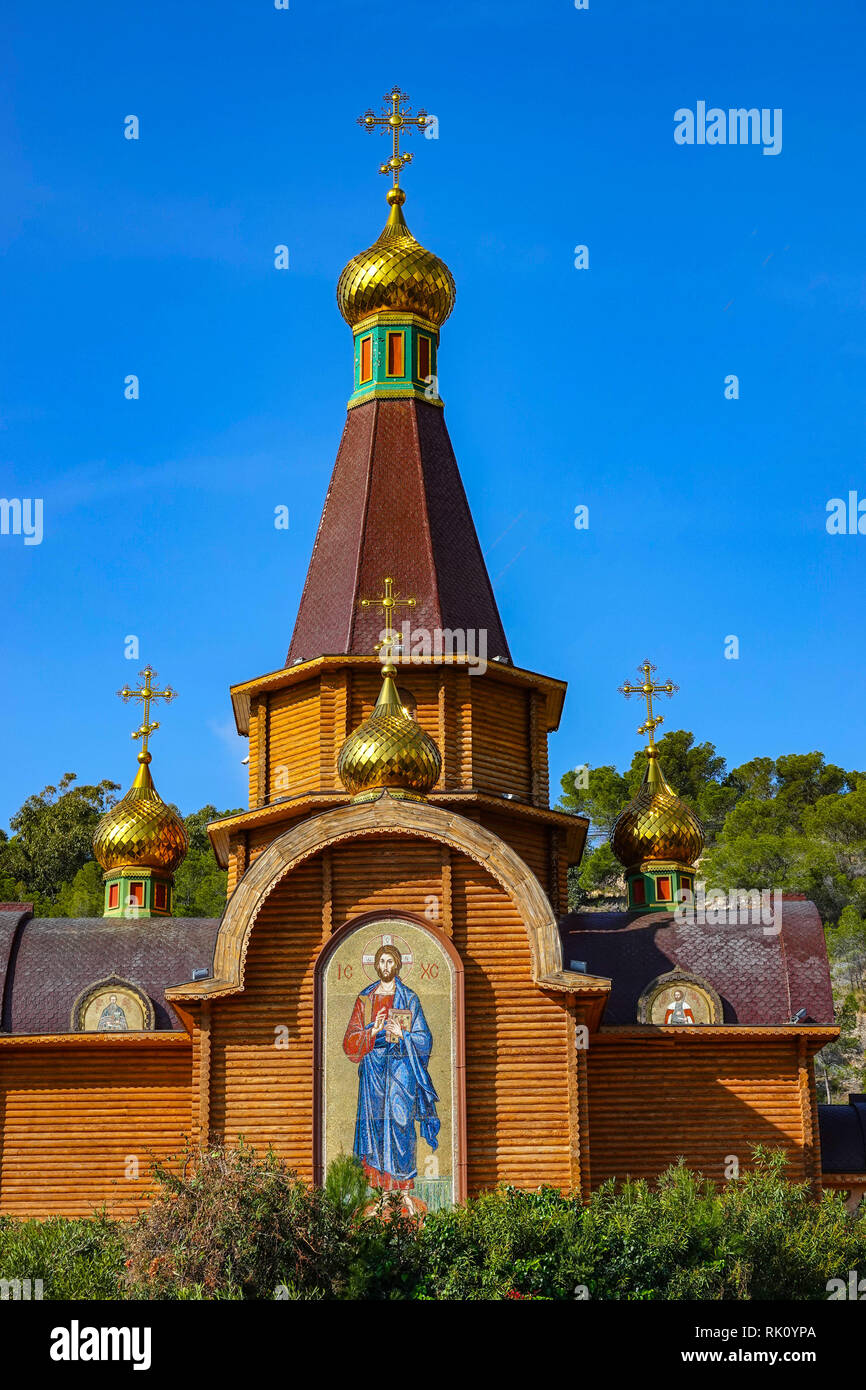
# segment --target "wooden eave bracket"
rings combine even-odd
[[[612,986],[611,979],[594,976],[581,972],[563,969],[543,976],[536,981],[539,988],[559,997],[566,996],[570,1005],[581,1006],[581,1021],[585,1022],[591,1033],[598,1030]]]

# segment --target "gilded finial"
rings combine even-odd
[[[402,598],[394,594],[394,577],[384,577],[384,594],[374,599],[361,599],[360,608],[381,607],[384,621],[383,637],[375,646],[374,651],[382,653],[382,667],[383,675],[392,676],[397,673],[393,658],[398,654],[402,640],[401,634],[394,628],[392,620],[395,608],[403,606],[413,609],[416,605],[416,598]]]
[[[393,175],[393,187],[388,196],[388,201],[393,204],[404,202],[405,195],[400,188],[399,179],[401,170],[413,160],[412,152],[400,152],[400,141],[402,132],[410,133],[413,129],[424,130],[428,123],[427,112],[423,109],[413,116],[408,109],[408,95],[395,85],[383,99],[388,104],[383,114],[377,117],[370,108],[358,119],[358,123],[369,132],[379,129],[381,133],[391,133],[393,145],[391,158],[380,166],[379,173]],[[400,193],[399,198],[394,195],[394,189]]]
[[[159,721],[150,722],[150,706],[153,701],[161,699],[169,703],[176,698],[177,692],[168,686],[163,690],[154,689],[154,682],[158,681],[158,673],[148,664],[138,675],[144,678],[144,686],[132,690],[127,683],[117,694],[126,704],[131,699],[140,700],[143,705],[143,719],[139,728],[131,733],[131,737],[136,740],[142,739],[142,745],[139,755],[139,762],[143,763],[150,762],[150,755],[148,751],[148,742],[150,735],[160,727]]]
[[[397,798],[423,799],[436,784],[441,772],[441,755],[435,742],[421,727],[405,705],[394,681],[396,670],[394,659],[399,651],[401,637],[393,625],[394,609],[402,604],[411,609],[417,604],[415,598],[400,598],[394,594],[394,579],[389,576],[384,579],[384,594],[375,599],[361,599],[361,608],[381,607],[384,615],[383,638],[375,647],[382,661],[382,685],[372,714],[347,737],[339,752],[337,770],[344,787],[356,801],[377,799],[385,790]]]
[[[647,705],[647,718],[637,729],[638,734],[647,734],[649,750],[655,750],[655,729],[664,721],[664,717],[653,713],[653,695],[665,694],[669,699],[680,687],[669,681],[663,684],[656,684],[653,680],[653,675],[658,668],[646,659],[637,669],[644,676],[641,685],[633,685],[626,681],[617,690],[628,699],[633,695],[643,695]]]
[[[667,783],[661,770],[654,734],[664,718],[653,711],[653,696],[672,696],[679,688],[673,682],[657,683],[653,678],[656,668],[648,659],[637,668],[643,678],[639,684],[624,683],[618,690],[627,698],[637,694],[646,700],[647,716],[637,732],[648,736],[647,763],[642,783],[637,793],[620,814],[611,831],[610,842],[614,855],[625,868],[629,910],[672,910],[694,887],[694,868],[703,850],[704,834],[699,818]]]

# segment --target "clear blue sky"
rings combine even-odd
[[[730,761],[818,748],[843,765],[864,767],[864,537],[827,535],[826,500],[865,488],[863,4],[736,0],[724,6],[592,1],[586,12],[558,3],[294,0],[286,13],[265,0],[130,4],[7,1],[3,39],[8,79],[0,111],[3,328],[0,368],[0,496],[44,498],[45,536],[39,547],[1,536],[0,824],[34,791],[71,769],[83,780],[132,780],[134,711],[113,694],[147,659],[181,692],[153,743],[157,786],[183,809],[243,804],[245,741],[235,736],[228,685],[282,665],[351,387],[351,336],[333,300],[339,269],[385,222],[384,141],[354,123],[396,81],[440,120],[439,141],[414,139],[406,212],[411,229],[453,268],[458,306],[443,332],[439,374],[447,418],[516,663],[569,680],[566,714],[550,751],[553,780],[575,763],[629,762],[640,712],[615,692],[646,654],[682,688],[666,720],[714,742]],[[783,151],[674,144],[674,111],[697,104],[783,109]],[[141,662],[124,661],[125,635],[141,637]],[[290,246],[291,270],[273,269],[275,244]],[[123,399],[126,374],[140,375],[141,400]],[[575,245],[590,246],[590,270],[573,269]],[[126,115],[139,115],[141,139],[122,138]],[[590,506],[590,530],[574,530],[574,507]],[[290,530],[273,529],[276,505],[289,505]],[[726,635],[740,637],[740,660],[723,659]],[[727,374],[739,375],[740,400],[724,400]]]

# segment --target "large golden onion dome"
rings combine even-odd
[[[393,679],[394,667],[387,664],[383,669],[383,684],[373,713],[344,742],[338,758],[338,774],[346,790],[357,800],[371,799],[386,788],[397,796],[420,799],[438,782],[441,768],[441,756],[436,743],[411,716],[401,701]]]
[[[453,308],[456,296],[455,282],[447,265],[431,252],[422,247],[409,231],[402,212],[405,193],[400,187],[393,187],[386,196],[392,210],[382,233],[373,245],[352,258],[341,273],[337,289],[338,306],[345,320],[353,326],[373,313],[386,310],[416,314],[438,327],[447,319]]]
[[[188,836],[183,822],[174,810],[164,802],[155,789],[149,768],[151,753],[144,751],[138,754],[139,770],[127,794],[99,820],[94,836],[93,845],[95,857],[103,869],[108,871],[125,867],[149,868],[174,873],[188,851]]]
[[[660,769],[656,747],[652,746],[646,749],[648,762],[644,780],[637,794],[619,816],[612,830],[610,841],[615,856],[627,870],[647,861],[670,861],[684,865],[694,865],[703,850],[704,834],[699,819],[668,785]]]

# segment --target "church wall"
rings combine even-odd
[[[484,677],[473,677],[471,682],[472,754],[472,778],[475,789],[500,794],[508,792],[529,800],[532,792],[530,737],[529,691],[504,685]]]
[[[466,1098],[469,1193],[502,1182],[572,1186],[568,1052],[574,1028],[565,1008],[542,993],[532,981],[529,946],[524,925],[501,886],[478,865],[458,854],[447,854],[436,841],[386,839],[338,845],[292,872],[272,893],[253,927],[247,956],[244,993],[212,1004],[210,1096],[210,1129],[233,1141],[242,1135],[260,1151],[272,1145],[303,1178],[313,1179],[315,1026],[315,963],[332,930],[365,913],[409,912],[435,925],[428,914],[437,911],[463,962],[465,988]],[[277,1028],[288,1029],[288,1047],[274,1046]]]
[[[798,1041],[752,1035],[745,1042],[716,1036],[698,1038],[601,1033],[592,1034],[587,1055],[591,1181],[594,1188],[611,1177],[652,1179],[682,1155],[687,1163],[714,1180],[723,1181],[728,1155],[736,1156],[742,1169],[750,1167],[752,1144],[786,1148],[790,1157],[789,1177],[794,1181],[812,1180],[817,1170],[811,1116],[810,1079],[798,1054]]]
[[[312,1179],[313,1097],[313,966],[322,941],[322,860],[315,859],[295,870],[275,889],[263,907],[254,926],[246,961],[244,993],[212,1004],[211,1031],[210,1130],[234,1143],[241,1135],[262,1154],[270,1145],[305,1178]],[[285,1030],[286,1046],[278,1046],[283,1037],[278,1030]]]
[[[274,692],[268,698],[268,797],[271,802],[280,796],[295,795],[320,785],[320,727],[319,684],[317,680]]]
[[[418,722],[438,744],[444,760],[438,789],[471,788],[495,793],[510,792],[539,806],[548,804],[546,704],[542,693],[523,686],[511,686],[490,676],[469,676],[465,669],[407,665],[398,669],[397,686],[414,697]],[[280,690],[262,693],[252,699],[249,733],[249,806],[254,807],[310,790],[340,790],[335,763],[345,735],[371,715],[382,684],[378,669],[344,667]]]
[[[113,1216],[131,1215],[141,1206],[144,1193],[152,1187],[151,1156],[167,1157],[180,1152],[189,1129],[191,1049],[187,1035],[171,1035],[166,1039],[106,1040],[98,1034],[98,1042],[75,1040],[62,1044],[22,1043],[0,1048],[0,1213],[33,1217],[90,1215],[104,1201]],[[128,1176],[137,1160],[138,1176]]]
[[[569,1189],[578,1182],[572,1166],[568,1059],[574,1036],[572,1021],[563,1006],[541,992],[532,980],[529,945],[522,920],[499,884],[473,861],[455,855],[452,872],[453,941],[464,963],[467,1081],[468,1193],[503,1182],[525,1187],[547,1184]]]

